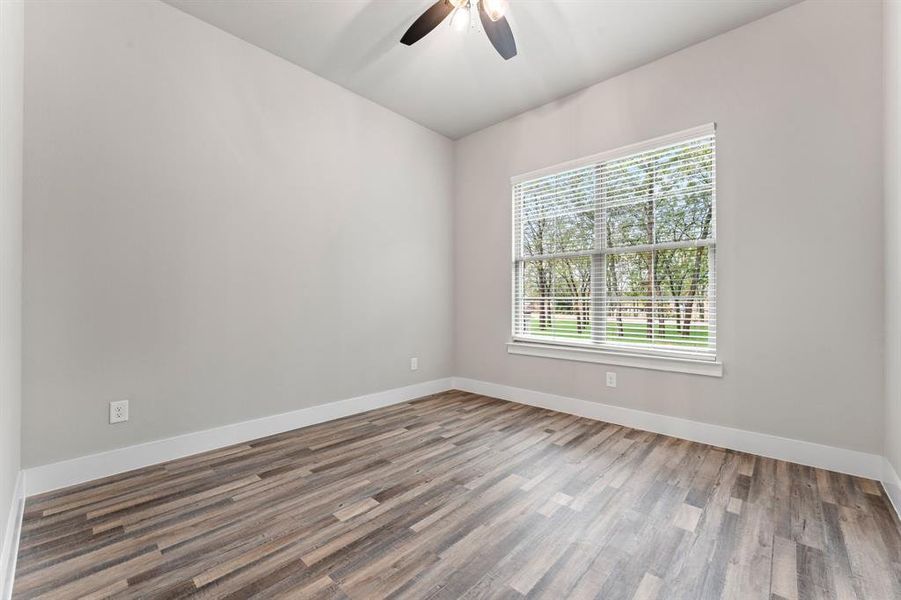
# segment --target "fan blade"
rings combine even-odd
[[[479,14],[481,22],[487,36],[499,54],[506,60],[508,60],[517,54],[516,46],[512,31],[506,18],[502,17],[496,21],[492,21],[485,10],[484,6],[484,2],[479,2]]]
[[[419,17],[404,34],[400,41],[404,44],[409,46],[420,40],[429,33],[443,21],[452,10],[454,8],[448,0],[439,0],[423,13]]]

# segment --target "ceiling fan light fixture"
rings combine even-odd
[[[455,8],[450,20],[450,25],[453,30],[457,32],[463,33],[470,27],[471,21],[470,10],[468,6],[463,6],[461,7]]]
[[[509,24],[503,15],[508,5],[508,0],[436,0],[434,4],[419,16],[401,37],[400,42],[407,46],[413,45],[432,31],[450,15],[450,27],[459,32],[463,32],[470,28],[483,31],[497,52],[506,61],[517,55],[516,44]]]
[[[484,10],[492,22],[496,22],[505,15],[509,6],[509,0],[481,0]]]

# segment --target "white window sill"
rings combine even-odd
[[[588,348],[519,341],[507,342],[507,353],[521,355],[604,364],[648,369],[717,377],[723,377],[723,365],[719,361],[676,357],[647,355]]]

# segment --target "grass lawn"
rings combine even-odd
[[[621,331],[617,323],[607,323],[606,336],[608,341],[614,342],[642,344],[662,341],[668,345],[685,346],[708,346],[708,326],[693,324],[687,336],[680,334],[675,324],[667,323],[662,327],[655,323],[654,330],[659,339],[651,340],[646,322],[623,322]],[[531,319],[529,326],[529,334],[563,338],[580,339],[589,340],[591,336],[590,330],[585,329],[581,332],[577,330],[575,319],[568,316],[552,315],[550,328],[540,329],[538,317]]]

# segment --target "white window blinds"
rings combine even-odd
[[[714,359],[716,350],[715,225],[715,134],[711,125],[575,162],[548,172],[513,179],[514,262],[513,339],[556,344],[575,344],[610,350]]]

